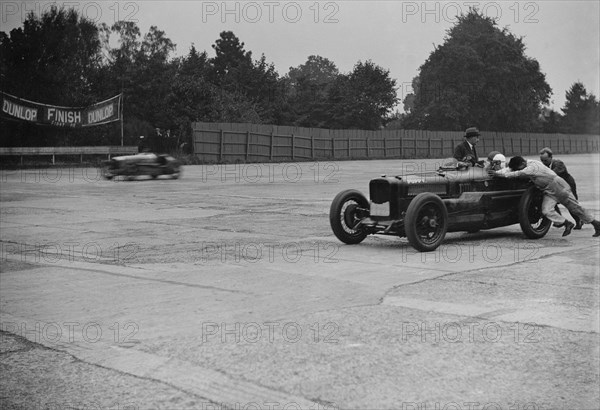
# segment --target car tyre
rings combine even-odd
[[[416,250],[423,252],[427,252],[435,250],[441,243],[444,239],[448,226],[448,212],[446,207],[442,200],[439,196],[432,193],[421,193],[414,198],[410,203],[407,209],[405,217],[405,232],[409,242]]]
[[[104,179],[109,180],[113,179],[114,175],[109,171],[108,167],[102,167],[101,170],[101,174]]]
[[[535,187],[531,187],[525,191],[520,200],[518,207],[518,216],[520,225],[523,232],[529,239],[538,239],[544,237],[551,227],[551,221],[542,214],[542,210],[543,193]]]
[[[107,180],[111,180],[114,176],[110,169],[111,165],[111,161],[104,161],[100,166],[100,170],[101,176]]]
[[[369,216],[369,212],[370,206],[368,201],[362,193],[356,190],[347,190],[339,193],[332,202],[329,215],[330,224],[335,235],[339,240],[347,244],[357,244],[363,241],[367,235],[364,229],[358,228],[354,229],[361,219]]]

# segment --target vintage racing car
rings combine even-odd
[[[130,178],[141,175],[147,175],[153,178],[156,178],[161,175],[170,175],[175,179],[179,178],[181,174],[181,164],[177,159],[167,154],[156,154],[148,152],[133,155],[114,157],[107,161],[103,161],[101,165],[102,176],[107,179],[111,179],[116,176],[120,175]]]
[[[462,169],[440,167],[438,171],[402,176],[383,176],[371,180],[369,184],[370,201],[358,190],[346,190],[339,193],[332,202],[329,216],[332,229],[337,238],[347,244],[359,244],[368,234],[381,234],[405,237],[414,248],[423,252],[435,250],[442,242],[447,232],[467,231],[472,232],[519,223],[524,234],[529,238],[535,239],[544,237],[552,224],[541,212],[543,194],[526,179],[511,179],[489,176],[486,169],[477,167]]]

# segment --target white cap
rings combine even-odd
[[[500,164],[501,168],[505,168],[506,164],[506,157],[502,154],[496,154],[493,159],[492,161],[500,161]]]

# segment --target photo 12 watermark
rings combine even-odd
[[[319,322],[302,324],[295,322],[248,322],[244,323],[240,322],[229,323],[223,322],[203,322],[201,325],[201,337],[202,343],[230,343],[237,344],[244,343],[248,344],[261,343],[297,343],[301,341],[309,343],[324,343],[335,344],[339,343],[338,337],[340,328],[338,324],[334,322],[319,323]]]
[[[540,326],[534,323],[518,323],[479,322],[475,321],[463,322],[456,321],[452,322],[438,322],[413,321],[400,323],[400,343],[466,343],[497,343],[501,342],[520,344],[540,343]]]
[[[330,264],[340,262],[335,256],[338,252],[340,248],[340,244],[336,243],[324,243],[320,242],[310,243],[288,242],[283,243],[269,242],[202,242],[200,245],[200,257],[196,261],[197,263],[204,264],[211,262],[216,262],[225,263],[230,262],[239,263],[243,262],[250,263],[304,263],[308,264],[315,263],[326,263]]]
[[[119,21],[124,21],[137,23],[141,2],[127,1],[67,1],[63,2],[49,1],[2,1],[0,4],[0,20],[3,24],[19,22],[21,25],[31,13],[38,18],[47,13],[54,7],[58,9],[62,8],[67,9],[73,9],[82,17],[96,23],[104,22],[110,25]]]
[[[64,166],[40,167],[10,169],[4,169],[0,170],[0,182],[5,183],[38,184],[48,184],[67,183],[71,184],[108,182],[104,176],[101,167],[83,167],[75,165],[68,165]],[[124,178],[112,178],[111,181],[116,182],[124,181]]]
[[[541,410],[553,408],[548,404],[533,402],[509,402],[505,403],[497,402],[403,402],[394,408],[400,410]]]
[[[472,82],[467,81],[457,82],[450,82],[446,81],[442,82],[435,81],[431,82],[420,82],[414,85],[412,81],[404,81],[399,83],[398,92],[399,100],[404,102],[408,107],[412,109],[411,104],[415,104],[406,97],[414,97],[418,94],[421,101],[434,102],[454,101],[458,96],[474,101],[485,95],[500,89],[506,88],[506,84],[498,83],[497,81],[486,79],[486,81]]]
[[[400,247],[399,262],[406,263],[411,263],[455,265],[463,264],[465,266],[484,263],[488,265],[495,264],[530,263],[538,263],[541,256],[540,251],[548,244],[532,243],[508,242],[486,241],[465,241],[458,243],[443,243],[437,248],[430,252],[419,252],[408,246],[404,246]]]
[[[474,1],[465,1],[461,2],[449,1],[403,1],[401,4],[401,22],[406,23],[413,21],[418,21],[422,23],[439,23],[444,22],[450,24],[457,24],[459,16],[465,15],[472,9],[478,10],[483,16],[498,20],[503,18],[508,19],[513,23],[517,23],[534,24],[539,23],[540,2],[526,1],[486,1],[482,2]]]
[[[76,321],[60,322],[37,322],[33,323],[17,322],[0,322],[0,331],[18,335],[36,343],[62,344],[69,343],[85,343],[94,344],[99,342],[128,345],[140,342],[135,337],[139,332],[140,328],[139,324],[133,321],[128,321],[123,323],[115,322],[110,324],[95,322],[86,322],[84,323]]]
[[[126,403],[108,401],[108,403],[102,403],[90,401],[55,401],[51,402],[45,403],[38,407],[33,407],[34,409],[45,410],[73,410],[77,409],[80,410],[141,410],[140,406],[131,402],[124,402]]]
[[[121,243],[115,242],[111,244],[102,244],[98,242],[88,242],[84,243],[76,242],[48,242],[31,244],[0,242],[0,260],[7,260],[12,257],[18,259],[22,262],[39,263],[46,263],[50,264],[54,263],[79,261],[86,262],[94,262],[115,263],[120,264],[133,261],[141,249],[140,245],[133,242]]]
[[[196,408],[200,410],[279,410],[336,410],[340,408],[334,403],[326,404],[328,403],[311,403],[308,407],[305,403],[289,402],[263,401],[264,402],[230,403],[203,402]]]
[[[223,183],[250,184],[267,183],[271,184],[280,183],[293,183],[293,184],[305,182],[319,184],[335,184],[340,183],[338,179],[340,168],[338,162],[322,162],[306,163],[290,162],[288,163],[258,163],[236,164],[225,164],[203,165],[200,168],[202,182],[209,182],[217,181]]]
[[[317,24],[334,24],[339,22],[340,3],[328,1],[327,2],[317,1],[308,2],[302,1],[257,1],[223,1],[219,2],[211,1],[202,1],[201,6],[201,22],[206,23],[215,21],[222,23],[247,23],[251,24],[260,23],[292,23],[309,22]]]

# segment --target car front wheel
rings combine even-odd
[[[357,244],[363,241],[368,234],[358,226],[359,222],[364,218],[369,216],[369,203],[362,193],[356,190],[347,190],[339,193],[332,202],[330,209],[330,224],[335,235],[338,239],[347,244]]]
[[[410,244],[419,251],[424,252],[433,251],[440,245],[444,238],[447,231],[448,223],[448,214],[447,209],[441,198],[437,195],[430,193],[421,193],[412,200],[407,209],[404,222],[406,235]]]
[[[523,232],[529,239],[539,239],[546,235],[551,226],[551,221],[542,214],[542,209],[543,193],[538,189],[534,187],[531,187],[525,191],[519,203],[518,210],[518,216],[520,225]]]

